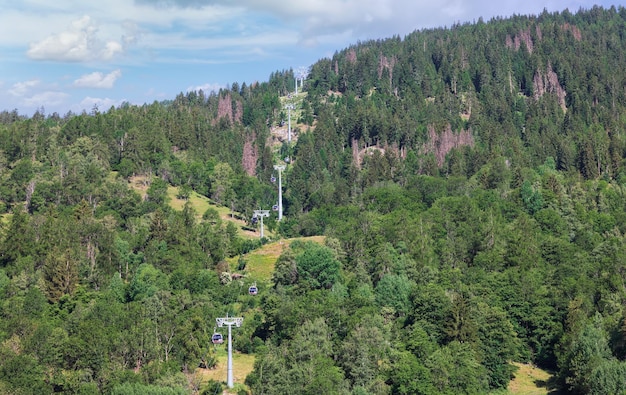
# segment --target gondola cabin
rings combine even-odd
[[[271,176],[271,179],[270,179],[272,183],[275,183],[276,181],[276,177],[275,176]]]
[[[224,341],[223,337],[221,333],[214,333],[212,336],[212,343],[215,344],[222,344]]]
[[[273,211],[278,211],[278,205],[273,205],[272,208]]]
[[[249,295],[257,295],[258,291],[256,284],[253,284],[253,285],[249,287]]]

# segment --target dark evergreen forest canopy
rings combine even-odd
[[[211,343],[216,317],[244,316],[243,326],[233,330],[235,352],[255,356],[254,369],[237,388],[256,394],[503,394],[515,371],[514,362],[530,363],[552,371],[563,392],[581,394],[618,394],[626,387],[626,8],[597,9],[513,17],[413,32],[407,36],[358,43],[314,64],[297,95],[290,95],[295,83],[293,70],[276,71],[262,84],[236,84],[219,92],[188,92],[169,101],[83,113],[18,115],[17,111],[0,112],[0,394],[138,394],[220,393],[223,382],[197,380],[194,370],[216,366],[220,349]],[[324,235],[325,242],[291,241],[266,277],[247,269],[246,254],[272,240]],[[270,181],[278,164],[287,166],[282,174],[284,218],[278,223],[275,211],[264,220],[268,238],[248,237],[254,210],[271,208],[278,200],[277,185]],[[294,140],[285,139],[288,100],[298,101],[292,115]],[[189,201],[200,194],[217,205],[199,213]],[[181,210],[170,205],[172,187],[187,202]],[[246,288],[254,280],[260,293],[250,297]],[[219,215],[220,205],[240,222]]]

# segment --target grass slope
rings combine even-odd
[[[227,381],[227,347],[225,344],[218,347],[218,361],[217,366],[213,369],[196,369],[195,374],[200,380],[201,385],[205,385],[210,380],[212,380],[223,383],[225,385]],[[253,355],[237,353],[233,352],[233,382],[236,387],[248,388],[243,384],[248,374],[253,371],[255,357]]]
[[[513,395],[560,395],[561,393],[556,386],[555,378],[551,373],[529,364],[513,363],[518,369],[515,373],[515,377],[509,384],[507,393]]]
[[[180,199],[177,197],[178,193],[178,187],[168,186],[167,194],[169,203],[172,208],[179,211],[183,210],[185,204],[189,201],[196,214],[197,219],[200,220],[205,212],[210,208],[217,210],[221,219],[224,221],[229,221],[236,224],[240,235],[247,238],[259,238],[259,233],[248,230],[247,224],[243,221],[231,215],[231,211],[228,207],[216,205],[208,198],[195,192],[191,193],[188,200]],[[264,232],[268,234],[270,232]]]
[[[255,280],[269,283],[275,266],[276,261],[282,252],[295,240],[307,240],[316,242],[322,244],[324,241],[324,236],[311,236],[313,237],[285,239],[266,244],[261,248],[246,254],[243,258],[246,262],[245,274]],[[227,260],[232,272],[236,271],[239,258],[234,257]]]
[[[188,200],[195,211],[199,221],[208,208],[212,208],[218,211],[220,218],[225,221],[231,221],[237,226],[239,233],[242,237],[251,238],[259,237],[259,233],[248,230],[244,221],[232,216],[228,207],[221,206],[214,203],[208,198],[195,192],[192,192]],[[130,188],[136,191],[144,199],[149,187],[149,183],[146,176],[134,176],[129,179],[129,184]],[[187,200],[177,198],[178,192],[178,187],[174,187],[170,185],[167,191],[167,200],[170,206],[174,209],[180,211],[182,210]]]

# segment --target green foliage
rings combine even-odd
[[[130,300],[136,301],[148,298],[154,295],[159,290],[167,289],[168,284],[166,275],[150,264],[145,263],[139,266],[129,286],[128,296]]]
[[[420,361],[415,355],[405,352],[401,352],[393,357],[390,372],[391,379],[393,383],[392,393],[397,394],[406,394],[425,395],[437,392],[432,383],[431,372]]]
[[[138,395],[142,394],[159,395],[187,395],[189,391],[182,387],[166,387],[159,385],[148,385],[137,383],[125,383],[114,386],[110,393],[113,395]]]
[[[55,248],[47,255],[43,272],[46,292],[50,301],[55,302],[59,300],[64,295],[71,295],[77,287],[79,279],[78,272],[79,261],[76,252],[69,249],[62,251]]]
[[[389,274],[385,274],[377,284],[375,290],[375,298],[379,306],[392,308],[398,315],[405,315],[410,309],[409,299],[413,285],[411,281],[404,276]]]
[[[44,381],[43,366],[38,363],[36,359],[28,355],[18,355],[7,353],[3,350],[2,354],[2,363],[0,366],[0,383],[5,383],[9,393],[39,394],[44,393],[52,393],[52,388]]]
[[[586,324],[573,340],[571,347],[569,351],[564,372],[566,382],[568,386],[572,391],[580,393],[590,393],[595,388],[599,389],[603,386],[610,387],[621,386],[620,382],[610,377],[611,372],[615,367],[611,368],[607,363],[611,356],[607,336],[602,327],[602,320],[600,316],[597,316]]]
[[[255,364],[255,371],[262,371],[262,375],[253,372],[245,381],[255,393],[261,391],[272,394],[287,393],[300,393],[304,394],[327,393],[340,394],[347,393],[347,389],[342,372],[333,362],[331,355],[332,347],[328,325],[324,321],[324,319],[320,318],[313,321],[306,321],[298,331],[288,347],[284,344],[280,353],[270,345],[266,353],[260,355]]]
[[[369,388],[378,385],[377,376],[382,373],[380,369],[379,361],[387,360],[390,349],[387,336],[385,334],[382,321],[381,316],[365,315],[350,333],[346,337],[343,342],[341,352],[341,365],[353,387],[360,387]]]
[[[294,250],[291,248],[282,253],[276,261],[274,270],[272,274],[272,280],[275,285],[294,285],[298,280],[298,272],[296,260],[296,256]]]
[[[32,253],[33,244],[30,236],[31,228],[29,227],[30,217],[19,207],[14,211],[9,224],[5,232],[2,242],[2,253],[1,258],[2,266],[7,266],[8,273],[15,273],[27,268],[18,267],[17,263],[20,258],[28,256]]]
[[[425,365],[430,368],[433,385],[437,392],[443,394],[479,394],[486,393],[488,389],[488,377],[486,369],[481,365],[474,350],[466,343],[453,342],[436,351],[425,361]]]
[[[501,309],[488,306],[485,304],[479,304],[475,310],[476,317],[475,320],[478,330],[479,346],[482,352],[482,365],[488,370],[489,388],[506,388],[513,375],[514,368],[509,362],[518,358],[518,353],[521,345],[514,328],[512,324],[508,319],[505,312]]]
[[[153,209],[149,210],[151,211],[164,204],[166,199],[167,193],[167,183],[161,178],[157,177],[152,180],[149,187],[147,191],[147,201]]]
[[[409,318],[412,322],[417,322],[431,336],[439,342],[443,342],[445,335],[444,327],[441,325],[451,313],[452,308],[450,298],[445,294],[445,290],[439,286],[434,284],[428,284],[427,286],[415,288],[412,295],[413,309],[410,313]]]
[[[9,277],[6,274],[4,269],[0,269],[0,296],[5,297],[6,293],[11,281]]]
[[[215,167],[211,176],[211,195],[212,199],[219,203],[229,203],[233,193],[233,187],[232,182],[234,174],[231,166],[227,163],[218,163]]]
[[[222,384],[214,380],[209,380],[205,387],[201,393],[203,395],[211,395],[223,392],[223,388]]]
[[[299,282],[313,288],[331,288],[333,284],[339,280],[340,276],[340,262],[336,260],[332,250],[327,247],[319,245],[315,243],[309,243],[303,246],[303,251],[295,256],[295,260],[298,277]]]
[[[602,394],[621,394],[626,393],[626,362],[615,359],[610,359],[603,361],[591,371],[589,394],[599,395]]]
[[[527,180],[522,184],[521,191],[521,197],[524,204],[527,210],[530,214],[534,214],[542,208],[543,204],[543,198],[540,192],[534,190],[530,182]]]

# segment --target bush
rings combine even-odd
[[[223,392],[223,387],[221,383],[214,380],[209,380],[209,381],[206,386],[201,393],[201,395],[211,395],[218,394]]]
[[[173,388],[171,387],[163,387],[155,385],[146,385],[138,383],[125,383],[114,386],[110,394],[113,395],[143,395],[147,394],[154,395],[187,395],[188,391],[184,388],[178,387]]]

